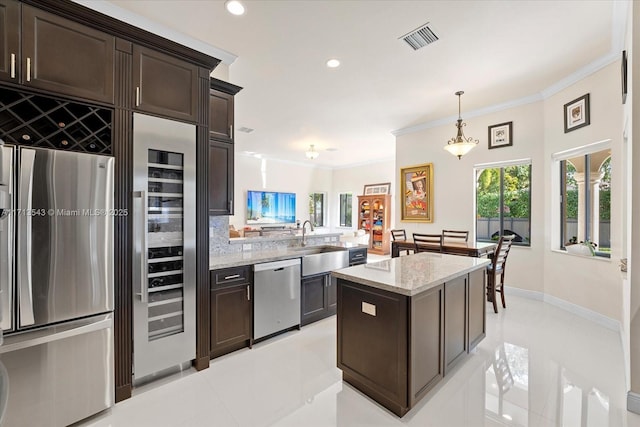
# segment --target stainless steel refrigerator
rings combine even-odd
[[[119,213],[113,211],[113,158],[99,155],[10,146],[0,146],[0,208],[3,212],[0,221],[0,326],[4,333],[4,342],[0,347],[0,362],[8,378],[8,387],[2,389],[7,399],[4,413],[0,415],[1,426],[45,425],[50,426],[65,426],[99,412],[113,404],[113,216]]]
[[[196,348],[195,330],[196,282],[195,210],[196,136],[196,126],[189,124],[135,113],[133,124],[134,135],[133,182],[133,216],[134,240],[133,281],[134,385],[170,371],[187,366],[195,358]]]

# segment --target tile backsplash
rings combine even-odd
[[[253,251],[272,250],[289,247],[297,247],[301,246],[301,236],[286,236],[266,237],[244,238],[229,240],[229,216],[209,216],[209,252],[210,256],[215,256],[233,254],[249,250]],[[307,241],[308,245],[317,245],[329,243],[335,243],[339,241],[339,233],[332,234],[312,235],[307,237]]]

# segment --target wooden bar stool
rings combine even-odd
[[[493,303],[494,312],[498,313],[496,298],[496,293],[501,293],[502,307],[506,308],[504,293],[504,276],[507,257],[511,247],[515,235],[507,235],[501,236],[493,256],[492,263],[487,268],[487,299]],[[498,284],[498,276],[501,278]]]

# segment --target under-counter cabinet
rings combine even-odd
[[[195,122],[197,118],[198,80],[198,66],[160,52],[140,46],[134,44],[133,51],[133,85],[135,93],[135,109],[142,111],[191,122]]]
[[[13,0],[0,0],[0,79],[5,81],[71,96],[114,104],[114,70],[115,38],[110,35],[69,20],[18,2]]]
[[[336,280],[331,277],[330,272],[302,278],[301,283],[301,325],[303,326],[330,316],[336,313],[337,301],[337,295]]]
[[[251,347],[252,343],[253,296],[252,281],[253,283],[251,266],[244,266],[211,271],[210,282],[211,293],[210,297],[211,313],[210,333],[211,353],[211,358],[217,357],[245,347]]]

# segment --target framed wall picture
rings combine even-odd
[[[400,182],[401,194],[399,198],[401,205],[401,221],[422,222],[433,222],[434,210],[434,196],[433,163],[401,168],[400,172]]]
[[[621,71],[621,77],[622,99],[622,103],[624,104],[626,103],[627,93],[627,54],[626,50],[622,50]]]
[[[589,94],[586,94],[564,105],[564,132],[567,133],[590,124]]]
[[[488,127],[488,148],[490,149],[504,147],[513,145],[513,135],[512,122],[500,123],[502,124],[493,125]]]
[[[365,185],[363,191],[363,195],[375,195],[390,194],[390,187],[391,183],[382,183],[380,184],[369,184]]]

